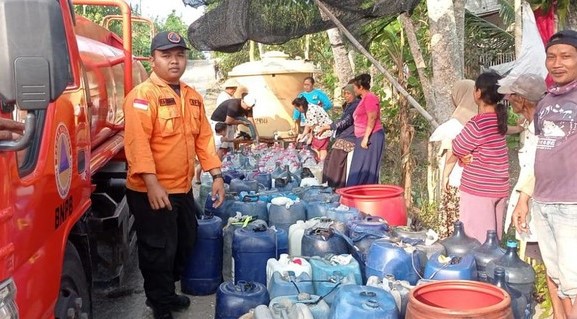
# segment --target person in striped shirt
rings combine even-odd
[[[479,109],[479,114],[473,117],[465,126],[461,132],[452,142],[453,155],[448,161],[448,165],[444,175],[449,174],[457,161],[465,167],[461,178],[459,208],[460,219],[466,227],[467,234],[483,242],[489,229],[496,230],[500,239],[503,229],[503,220],[507,198],[509,191],[509,168],[508,151],[505,138],[507,130],[507,107],[500,103],[504,96],[498,92],[498,80],[502,77],[494,72],[484,72],[476,79],[475,84],[474,99]]]

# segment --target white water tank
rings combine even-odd
[[[258,133],[263,138],[274,138],[275,132],[285,132],[291,130],[295,124],[292,118],[293,108],[291,102],[303,89],[303,82],[305,78],[319,72],[313,63],[299,59],[289,59],[287,54],[277,51],[272,51],[264,54],[261,61],[246,62],[235,67],[228,73],[228,77],[237,80],[241,86],[239,92],[247,91],[255,95],[257,102],[253,114]]]

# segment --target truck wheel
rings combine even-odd
[[[60,290],[55,309],[55,319],[65,319],[92,318],[91,307],[91,296],[90,289],[78,251],[71,243],[67,243],[62,273]]]

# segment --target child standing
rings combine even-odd
[[[294,106],[296,111],[305,114],[306,119],[306,125],[302,134],[299,134],[297,141],[304,139],[308,139],[307,136],[312,136],[312,140],[311,144],[312,148],[317,154],[320,161],[324,161],[327,155],[327,151],[330,138],[333,134],[332,130],[321,131],[323,126],[332,124],[332,121],[326,112],[321,106],[313,104],[309,104],[306,98],[302,97],[298,97],[292,101],[292,105]]]
[[[479,109],[479,114],[474,116],[452,142],[453,155],[448,160],[444,175],[448,176],[458,159],[464,166],[460,188],[459,212],[460,220],[465,224],[468,235],[483,242],[489,229],[496,230],[500,239],[503,231],[503,219],[505,210],[506,198],[509,192],[508,153],[505,137],[507,130],[507,107],[500,102],[504,96],[498,92],[498,81],[501,77],[496,72],[487,72],[480,75],[475,82],[474,100]]]

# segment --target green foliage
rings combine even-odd
[[[176,32],[182,36],[186,39],[187,35],[188,26],[184,22],[181,15],[177,15],[176,10],[172,10],[172,11],[167,17],[164,21],[159,21],[157,18],[155,22],[158,32],[165,31],[169,31]],[[189,45],[190,48],[189,53],[189,59],[204,59],[204,55],[199,51]]]
[[[543,312],[539,317],[539,319],[544,319],[552,317],[553,313],[552,301],[550,296],[547,284],[547,276],[545,267],[543,263],[538,263],[533,266],[535,273],[535,291],[534,295],[536,300]]]

